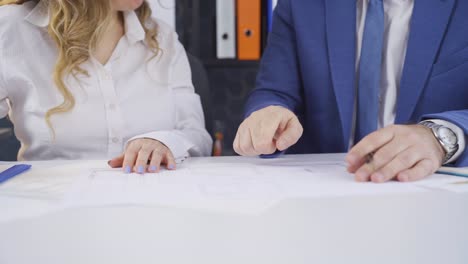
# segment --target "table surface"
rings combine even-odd
[[[325,198],[301,198],[284,200],[261,214],[251,215],[205,211],[158,206],[138,206],[91,208],[80,208],[46,211],[54,207],[50,201],[0,196],[0,217],[8,218],[8,214],[24,213],[24,217],[0,223],[0,264],[43,263],[189,263],[360,263],[450,263],[468,263],[468,194],[435,190],[427,192],[417,193]],[[250,159],[233,157],[219,158],[203,158],[204,163],[248,162]],[[303,155],[285,157],[289,159],[326,159],[334,155]],[[105,166],[105,162],[86,162],[90,166]],[[56,162],[38,162],[35,166],[48,166]],[[64,162],[82,168],[81,162]],[[43,209],[46,213],[35,214]]]

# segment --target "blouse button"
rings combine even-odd
[[[119,141],[120,140],[116,137],[112,138],[112,140],[113,143],[118,143]]]
[[[104,72],[104,78],[107,80],[111,80],[112,79],[112,75],[108,72]]]

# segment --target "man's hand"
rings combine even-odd
[[[430,129],[421,125],[392,125],[375,132],[369,135],[351,149],[346,158],[348,165],[348,171],[355,174],[356,180],[364,182],[369,181],[380,183],[396,179],[403,182],[419,180],[432,174],[439,168],[445,155],[445,151],[435,137]]]
[[[233,144],[234,150],[239,154],[245,156],[256,156],[264,154],[273,154],[278,150],[283,151],[295,144],[300,138],[303,132],[303,128],[295,114],[286,108],[278,106],[270,106],[252,113],[240,126]]]

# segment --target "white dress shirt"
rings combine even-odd
[[[396,107],[400,82],[403,70],[410,30],[410,22],[412,17],[414,6],[414,0],[383,0],[385,15],[385,23],[381,82],[380,89],[380,110],[378,124],[378,128],[382,128],[389,125],[394,124],[396,115]],[[357,45],[356,76],[359,76],[359,68],[361,49],[368,3],[369,0],[357,0]],[[449,127],[458,135],[459,150],[447,163],[455,161],[461,155],[465,148],[465,138],[463,130],[452,123],[441,120],[430,120],[436,123]],[[356,109],[355,107],[354,120],[356,120]]]
[[[199,96],[195,94],[191,78],[191,71],[185,51],[176,34],[170,27],[158,20],[158,41],[162,51],[156,58],[150,59],[154,54],[145,44],[145,32],[134,11],[124,13],[125,27],[125,36],[121,38],[108,63],[103,65],[93,58],[81,65],[88,72],[90,76],[79,76],[77,80],[71,77],[65,79],[65,83],[76,99],[76,105],[73,110],[67,113],[53,115],[51,119],[55,134],[54,139],[45,119],[45,112],[64,101],[51,78],[57,57],[57,47],[46,31],[49,22],[48,9],[43,0],[36,5],[34,1],[21,5],[4,6],[0,8],[0,117],[5,117],[8,113],[15,127],[15,133],[21,144],[18,160],[85,159],[110,159],[122,153],[128,141],[137,138],[150,138],[160,141],[169,148],[177,159],[183,158],[189,155],[196,156],[209,155],[211,151],[212,141],[204,126],[204,118]]]

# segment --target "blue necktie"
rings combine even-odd
[[[359,142],[364,137],[377,129],[378,119],[381,70],[384,29],[384,13],[383,0],[369,0],[362,43],[362,46],[360,62],[357,105],[357,114],[355,138],[355,144]]]

